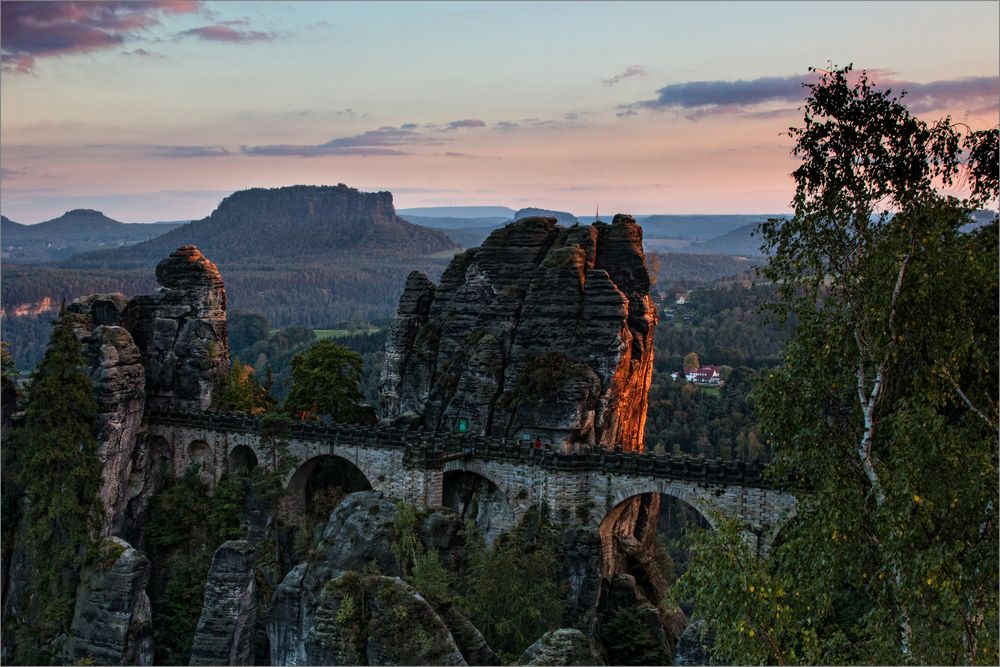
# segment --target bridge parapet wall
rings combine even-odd
[[[306,441],[319,440],[335,444],[356,445],[371,448],[404,448],[411,452],[423,451],[445,455],[461,454],[468,457],[491,460],[526,461],[537,466],[566,469],[576,472],[598,470],[609,473],[636,473],[644,476],[763,488],[771,488],[762,477],[763,467],[759,462],[729,461],[672,455],[658,456],[593,448],[589,451],[566,454],[545,449],[535,449],[528,443],[477,436],[448,434],[343,424],[328,424],[317,422],[292,422],[288,438]],[[259,429],[260,418],[242,414],[185,410],[158,411],[152,410],[147,413],[149,423],[168,423],[182,426],[199,427],[205,430],[255,434]],[[421,460],[416,453],[408,455],[407,463],[425,465],[434,460],[433,454]]]
[[[742,520],[765,550],[780,523],[796,507],[793,495],[767,485],[759,463],[697,459],[692,457],[660,456],[597,449],[567,454],[532,447],[529,443],[481,437],[313,422],[292,422],[288,434],[289,452],[298,459],[298,467],[319,456],[334,455],[350,461],[365,475],[373,489],[383,491],[388,497],[427,507],[442,505],[444,473],[461,470],[478,474],[492,482],[506,497],[518,521],[532,505],[547,508],[552,519],[563,525],[596,529],[607,514],[626,499],[644,493],[662,493],[681,499],[696,508],[713,524],[719,515]],[[194,456],[206,456],[202,450],[192,452],[191,443],[204,442],[208,446],[211,478],[218,479],[227,469],[229,453],[240,444],[252,448],[261,464],[268,465],[259,437],[260,418],[237,414],[176,410],[147,412],[148,434],[164,436],[173,448],[174,474],[182,475]]]

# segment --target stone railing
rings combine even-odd
[[[433,432],[424,430],[410,431],[392,428],[309,421],[292,421],[285,436],[289,438],[326,441],[336,445],[404,449],[403,462],[408,465],[437,467],[448,461],[468,459],[493,460],[527,464],[568,471],[596,471],[612,474],[631,474],[649,477],[684,480],[712,484],[775,488],[762,477],[763,465],[758,461],[707,459],[685,455],[659,455],[611,450],[590,446],[582,452],[564,453],[543,448],[535,449],[531,442]],[[145,416],[149,422],[241,433],[258,433],[261,419],[248,414],[177,409],[170,410],[148,409]]]

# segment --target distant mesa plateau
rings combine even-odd
[[[181,245],[195,244],[220,264],[257,259],[319,260],[361,255],[377,258],[402,258],[460,249],[445,234],[410,223],[396,215],[391,192],[365,193],[341,184],[336,186],[295,186],[272,189],[255,188],[237,192],[224,199],[210,216],[172,230],[154,239],[125,248],[88,253],[73,258],[67,265],[77,267],[111,267],[152,266],[164,255]]]

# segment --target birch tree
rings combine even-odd
[[[908,112],[904,100],[847,67],[823,72],[808,87],[802,126],[789,129],[801,162],[795,173],[794,217],[762,225],[763,248],[772,254],[764,275],[781,287],[777,316],[796,315],[797,325],[780,367],[766,374],[753,393],[760,429],[773,449],[772,479],[800,487],[797,519],[785,529],[770,561],[753,566],[767,584],[808,601],[797,607],[796,625],[811,632],[778,635],[759,625],[754,633],[760,652],[728,657],[782,661],[793,655],[827,663],[997,663],[997,423],[997,216],[970,232],[971,213],[983,206],[997,207],[997,130],[972,131],[947,119],[929,124]],[[740,561],[703,554],[699,581],[738,581],[722,572]],[[749,645],[725,633],[739,633],[738,623],[718,629],[727,648]],[[759,646],[759,638],[787,637],[789,646]],[[735,586],[724,600],[752,594]]]

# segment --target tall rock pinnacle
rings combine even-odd
[[[553,218],[535,217],[521,219],[493,232],[483,245],[456,256],[436,287],[421,273],[410,274],[389,339],[383,370],[380,403],[383,418],[440,431],[462,430],[483,435],[513,438],[528,436],[561,445],[591,444],[609,447],[620,443],[626,450],[641,450],[653,356],[652,333],[658,319],[649,292],[651,282],[642,248],[642,231],[631,216],[616,215],[612,224],[562,227]]]
[[[139,296],[130,301],[122,318],[125,327],[131,332],[145,365],[147,403],[154,407],[189,408],[203,410],[209,408],[215,391],[228,369],[229,355],[226,317],[226,295],[221,275],[216,267],[194,245],[185,245],[176,250],[158,264],[156,271],[157,280],[164,287],[150,295]]]

